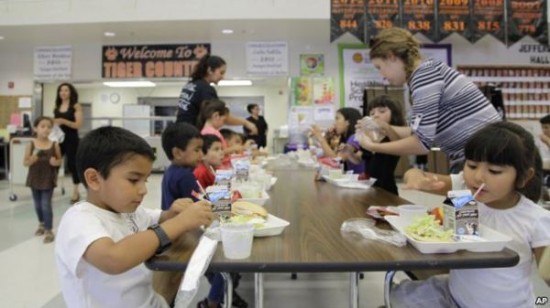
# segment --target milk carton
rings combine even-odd
[[[227,185],[212,185],[214,186],[209,186],[206,190],[207,195],[207,199],[211,202],[213,212],[229,212],[231,209],[231,192]]]
[[[448,195],[448,199],[445,200],[443,207],[443,225],[446,230],[450,229],[453,230],[455,235],[479,235],[479,219],[477,203],[469,190],[461,190],[459,191],[449,191]]]

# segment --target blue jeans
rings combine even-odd
[[[44,224],[44,227],[47,231],[52,229],[53,222],[52,201],[53,189],[47,189],[43,190],[37,189],[31,189],[36,213],[38,217],[39,222]]]
[[[223,301],[224,293],[224,283],[223,276],[219,273],[210,272],[206,272],[205,275],[211,285],[210,290],[208,296],[207,295],[208,300],[213,301],[220,303]]]

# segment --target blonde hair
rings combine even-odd
[[[407,80],[409,79],[415,68],[414,65],[416,61],[421,59],[420,52],[420,42],[408,31],[404,29],[394,27],[382,30],[371,42],[370,47],[370,56],[371,60],[375,58],[387,59],[389,56],[394,55],[403,61]]]

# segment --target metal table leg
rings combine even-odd
[[[225,307],[228,308],[232,307],[232,302],[233,284],[232,279],[230,273],[224,272],[221,273],[221,274],[224,280],[224,299]]]
[[[264,291],[263,284],[263,273],[256,273],[254,274],[255,292],[255,307],[258,308],[263,308],[263,300],[264,296],[263,291]]]
[[[359,306],[359,291],[358,287],[359,281],[359,273],[357,272],[351,272],[350,275],[350,308],[358,308]]]
[[[384,299],[385,307],[387,308],[391,308],[390,296],[390,292],[392,287],[392,283],[394,276],[397,273],[394,271],[387,271],[385,276],[384,289]]]

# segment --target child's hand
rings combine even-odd
[[[320,128],[316,125],[315,124],[311,126],[310,134],[316,138],[316,139],[320,140],[322,137],[322,132]]]
[[[54,166],[58,166],[58,162],[57,158],[52,156],[53,157],[50,157],[49,163],[50,165],[56,167]]]
[[[213,219],[211,204],[207,201],[202,200],[189,205],[182,206],[182,211],[178,214],[176,218],[181,219],[183,224],[187,226],[190,229],[194,229],[204,225],[209,226]]]
[[[175,200],[168,211],[170,217],[173,217],[185,210],[188,207],[193,205],[193,200],[189,198],[181,198]]]

